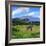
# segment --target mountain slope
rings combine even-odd
[[[29,22],[34,21],[40,21],[40,18],[36,17],[28,16],[24,16],[19,19],[24,19],[26,21],[31,21]]]

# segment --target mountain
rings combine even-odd
[[[29,16],[24,16],[19,19],[21,19],[29,22],[34,21],[32,22],[38,21],[39,23],[40,19],[41,18]]]
[[[40,18],[31,16],[25,16],[18,18],[14,18],[15,21],[16,19],[19,20],[19,19],[27,22],[32,22],[30,21],[35,22],[40,22]]]

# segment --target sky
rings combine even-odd
[[[11,7],[12,13],[12,18],[19,18],[25,16],[30,16],[40,18],[40,8],[38,7],[24,7],[16,6],[17,5]]]

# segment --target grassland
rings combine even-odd
[[[27,26],[30,26],[28,25],[16,25],[12,26],[12,39],[16,39],[17,37],[17,39],[22,38],[39,38],[40,36],[40,25],[33,25],[32,32],[29,28],[29,30],[27,30]]]

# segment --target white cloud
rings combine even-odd
[[[32,12],[28,13],[24,16],[30,16],[40,18],[40,15],[35,15],[37,13],[38,14],[38,12]]]
[[[15,9],[17,10],[12,11],[12,15],[21,13],[22,11],[22,9],[20,8]]]
[[[34,14],[39,14],[39,12],[33,12],[35,11],[28,13],[30,9],[31,8],[25,7],[21,7],[17,8],[17,9],[12,11],[12,16],[15,17],[15,14],[27,13],[23,16],[31,16],[40,18],[40,15],[36,15]]]
[[[35,16],[39,18],[41,17],[39,16]]]
[[[31,16],[35,14],[35,12],[31,12],[26,15]]]
[[[30,9],[25,7],[21,7],[19,8],[15,9],[17,10],[12,11],[12,15],[19,14],[23,12],[28,12],[29,10]]]

